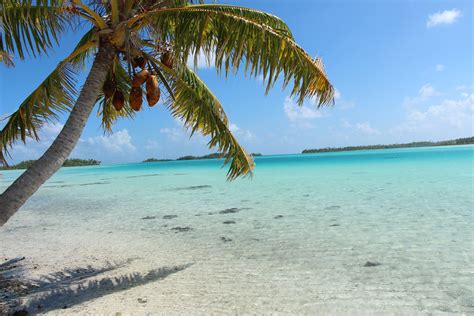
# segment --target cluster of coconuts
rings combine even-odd
[[[156,74],[152,71],[146,69],[146,61],[143,56],[133,58],[131,63],[134,68],[138,67],[142,69],[134,75],[132,79],[132,87],[129,96],[129,103],[131,108],[135,111],[140,111],[143,101],[141,85],[145,84],[146,96],[147,102],[150,107],[152,107],[157,104],[160,98],[160,92],[158,80]],[[124,105],[125,101],[123,92],[119,90],[111,79],[107,79],[103,86],[104,97],[107,99],[112,97],[112,103],[116,111],[121,111]],[[172,57],[168,52],[161,55],[161,63],[171,69],[173,65]]]

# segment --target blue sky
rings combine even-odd
[[[263,10],[279,16],[288,23],[298,43],[312,55],[322,57],[329,77],[337,90],[336,106],[318,111],[309,100],[299,109],[288,96],[290,92],[277,85],[266,97],[260,80],[245,77],[241,74],[227,78],[217,76],[214,67],[200,63],[199,74],[212,89],[224,105],[237,138],[251,152],[259,152],[264,154],[295,153],[307,148],[449,139],[473,135],[474,96],[473,41],[473,1],[354,1],[302,1],[245,1],[221,1],[221,3],[237,4]],[[144,108],[133,121],[118,121],[112,135],[104,135],[100,129],[100,122],[94,113],[90,119],[73,156],[99,159],[105,163],[136,162],[149,157],[172,158],[188,154],[204,154],[209,152],[205,138],[198,136],[190,139],[179,123],[171,118],[167,110],[160,104],[151,109]],[[73,47],[80,34],[68,34],[49,56],[25,61],[16,60],[16,67],[12,69],[0,68],[0,117],[4,117],[15,110],[20,103]],[[39,157],[61,128],[62,121],[43,128],[41,142],[15,146],[11,162]]]

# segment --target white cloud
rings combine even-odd
[[[313,104],[310,105],[304,104],[300,106],[290,97],[286,97],[284,103],[284,111],[286,115],[291,122],[299,125],[303,127],[307,127],[309,128],[313,126],[309,123],[315,119],[320,118],[324,116],[322,112]]]
[[[125,129],[107,136],[98,136],[85,138],[81,138],[72,153],[70,157],[90,158],[107,161],[118,161],[122,158],[127,157],[128,154],[136,152],[136,147],[132,144],[132,139],[127,130]],[[63,127],[63,124],[57,123],[45,124],[39,132],[40,141],[36,141],[32,139],[27,139],[26,144],[21,143],[17,143],[11,151],[13,163],[23,160],[34,159],[38,159],[49,147],[56,138]]]
[[[461,86],[457,86],[456,89],[456,90],[461,91],[470,90],[474,90],[474,85],[459,85]]]
[[[207,142],[206,138],[198,131],[195,132],[191,138],[190,133],[184,126],[183,122],[179,119],[175,118],[174,121],[175,126],[162,128],[160,129],[160,133],[166,136],[170,140],[174,142],[180,143],[181,145],[200,144],[206,144]]]
[[[229,128],[232,133],[236,133],[240,131],[240,129],[236,124],[230,123],[229,126]]]
[[[361,122],[353,124],[348,121],[348,120],[344,119],[342,120],[341,121],[341,126],[346,129],[350,129],[355,133],[359,135],[366,136],[370,136],[381,135],[381,132],[377,129],[371,126],[372,125],[368,122]]]
[[[125,153],[132,152],[136,151],[136,147],[132,143],[132,139],[127,129],[124,129],[117,132],[113,133],[109,135],[103,135],[92,137],[85,139],[80,139],[79,143],[79,147],[88,147],[105,151],[109,153],[116,154],[120,154]]]
[[[462,15],[461,11],[457,9],[454,9],[450,10],[440,11],[433,14],[429,15],[428,20],[425,27],[430,28],[438,25],[445,24],[451,24],[457,21]]]
[[[437,64],[435,67],[435,71],[437,72],[441,72],[445,70],[445,65],[441,64]]]
[[[241,139],[247,142],[252,142],[256,140],[256,136],[250,131],[239,127],[235,124],[234,123],[230,123],[229,126],[230,131],[236,136]]]
[[[365,122],[361,123],[357,123],[355,126],[355,127],[361,134],[366,135],[379,135],[381,134],[380,131],[372,127],[371,126],[368,122]]]
[[[421,87],[419,91],[419,97],[424,100],[434,96],[437,96],[441,94],[429,83]]]
[[[173,127],[171,128],[162,128],[160,129],[160,133],[165,135],[170,139],[174,141],[177,141],[183,138],[185,135],[183,128]]]
[[[407,109],[405,120],[397,126],[392,132],[396,134],[416,134],[417,136],[445,138],[458,137],[471,135],[474,128],[474,94],[465,94],[459,99],[446,99],[436,104],[425,107],[421,105]]]
[[[424,85],[419,89],[417,96],[413,97],[406,97],[403,103],[404,107],[406,108],[410,108],[415,107],[433,97],[442,95],[441,94],[441,93],[434,88],[430,83],[428,83]]]
[[[188,66],[195,69],[209,69],[214,67],[215,55],[213,51],[208,57],[210,58],[207,58],[205,54],[201,51],[200,51],[197,56],[197,63],[195,63],[195,59],[193,55],[188,56],[187,63]]]
[[[344,110],[351,109],[355,107],[355,103],[352,101],[344,99],[341,92],[336,88],[335,87],[334,96],[334,97],[336,109]],[[315,105],[317,105],[316,99],[312,97],[311,102]]]
[[[148,139],[145,146],[145,149],[150,151],[160,149],[161,147],[157,141],[156,140]]]
[[[334,98],[335,100],[339,100],[341,98],[341,94],[339,90],[335,88],[334,93]]]

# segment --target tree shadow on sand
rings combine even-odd
[[[60,309],[64,309],[110,294],[126,290],[152,282],[164,279],[168,276],[183,270],[191,266],[192,264],[181,265],[172,267],[164,267],[151,270],[146,273],[134,273],[113,277],[107,277],[97,278],[101,274],[124,266],[124,264],[114,265],[107,264],[107,266],[100,268],[89,267],[80,269],[72,269],[56,272],[41,278],[40,280],[35,280],[28,284],[29,290],[27,294],[23,293],[11,298],[10,313],[16,311],[20,311],[28,312],[28,315],[34,315]],[[18,304],[23,298],[25,302],[24,304]],[[12,304],[15,299],[17,304]]]

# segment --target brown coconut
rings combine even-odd
[[[114,83],[112,80],[108,79],[107,79],[104,84],[103,87],[103,92],[106,98],[109,98],[113,96],[116,88]]]
[[[156,75],[150,75],[146,82],[146,93],[147,91],[146,98],[149,106],[151,107],[153,106],[159,101],[160,97],[160,91],[158,81]]]
[[[132,87],[130,94],[129,100],[130,106],[133,110],[138,111],[141,109],[142,104],[143,100],[142,95],[142,91],[140,87]]]
[[[124,105],[124,97],[123,93],[119,90],[116,90],[113,96],[112,103],[117,112],[118,111],[122,110],[122,109]]]
[[[144,69],[137,73],[136,73],[134,77],[133,76],[132,85],[134,87],[138,87],[144,83],[148,78],[149,74],[148,70]]]
[[[167,52],[163,54],[162,53],[161,59],[161,63],[165,65],[167,67],[171,69],[173,68],[173,59],[172,55],[168,52]]]
[[[132,59],[132,65],[135,67],[145,68],[146,64],[146,59],[142,56],[137,56]]]

